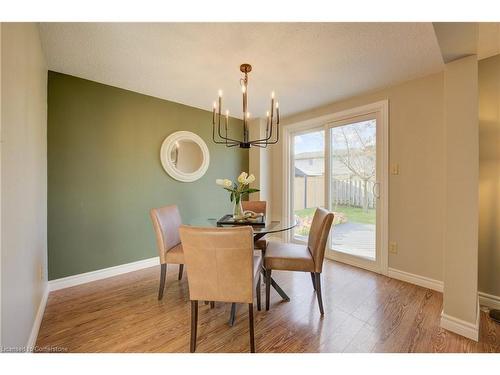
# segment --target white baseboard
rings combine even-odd
[[[499,309],[500,311],[500,296],[493,295],[482,292],[478,292],[479,298],[479,304],[487,307],[491,309]]]
[[[413,284],[440,292],[443,292],[443,282],[441,281],[422,276],[395,269],[389,267],[388,270],[387,276],[393,278]]]
[[[42,296],[37,312],[35,317],[30,335],[26,347],[26,352],[33,352],[36,342],[39,330],[43,317],[48,297],[49,293],[49,286],[47,285],[44,290]]]
[[[476,323],[471,323],[452,316],[446,314],[442,310],[441,316],[441,320],[440,325],[442,328],[473,340],[477,342],[479,339],[480,313],[479,300],[478,302],[476,318]]]
[[[146,259],[121,265],[71,276],[48,281],[49,291],[53,291],[74,286],[115,276],[134,271],[159,265],[159,257],[155,257]]]

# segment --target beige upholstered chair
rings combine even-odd
[[[265,215],[266,215],[266,201],[242,201],[242,207],[244,211],[252,211],[256,213],[261,213]],[[254,247],[257,249],[262,250],[263,254],[265,254],[265,252],[267,245],[267,241],[264,239],[260,239],[255,242]]]
[[[157,244],[161,267],[159,292],[158,296],[158,300],[162,300],[165,284],[167,267],[167,263],[174,264],[179,264],[179,269],[178,280],[182,279],[184,256],[179,234],[179,228],[181,224],[181,218],[178,209],[176,205],[172,205],[163,207],[150,209],[150,214],[154,229],[156,234]]]
[[[322,302],[320,277],[322,270],[326,244],[333,220],[334,214],[322,208],[318,208],[315,212],[311,226],[307,245],[300,245],[288,243],[282,243],[270,241],[268,244],[264,260],[264,267],[266,271],[266,310],[269,310],[270,296],[270,284],[272,270],[280,270],[310,272],[314,289],[316,292],[321,315],[324,315],[323,302]]]
[[[251,352],[255,352],[253,313],[253,298],[257,295],[257,306],[260,311],[260,272],[262,265],[262,256],[253,254],[253,232],[251,227],[247,226],[232,228],[205,228],[185,226],[180,226],[180,232],[186,264],[190,298],[191,302],[191,332],[190,351],[194,352],[196,348],[196,343],[198,308],[198,301],[213,301],[237,303],[247,303],[249,307],[250,344]]]

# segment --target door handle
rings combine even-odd
[[[373,194],[375,198],[380,199],[380,184],[379,182],[375,182],[372,187],[372,194]]]

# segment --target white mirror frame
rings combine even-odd
[[[209,164],[209,151],[207,146],[203,139],[196,134],[188,131],[177,131],[170,135],[163,141],[160,152],[160,160],[165,171],[173,178],[182,182],[192,182],[201,178],[207,171]],[[197,171],[190,173],[185,173],[177,169],[173,164],[170,157],[173,148],[174,148],[177,141],[186,141],[186,140],[195,142],[200,148],[202,152],[203,160],[202,164]]]

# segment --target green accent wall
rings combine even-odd
[[[50,280],[149,258],[157,255],[155,236],[149,216],[150,208],[173,204],[178,205],[184,224],[200,218],[219,217],[232,210],[227,192],[215,185],[215,178],[236,178],[240,171],[248,171],[248,150],[217,145],[212,142],[211,112],[54,72],[49,72],[48,79],[48,271]],[[169,134],[180,130],[192,131],[205,140],[210,152],[210,165],[205,175],[197,181],[190,183],[177,182],[162,169],[159,155],[162,142]],[[241,120],[231,119],[230,127],[236,132],[241,132]]]

